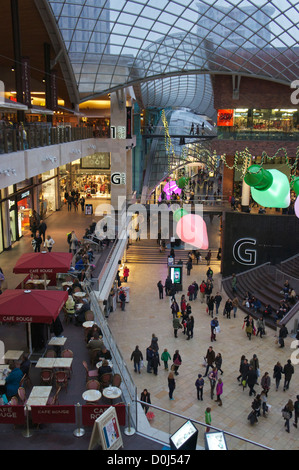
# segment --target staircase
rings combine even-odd
[[[166,247],[165,252],[159,252],[159,247],[156,240],[142,240],[139,242],[134,242],[129,247],[127,251],[126,262],[134,264],[160,264],[167,265],[168,260],[168,256],[170,253],[170,249]],[[185,265],[188,259],[188,255],[189,251],[179,248],[175,248],[175,260],[176,264],[179,260],[182,260],[184,265]],[[211,266],[219,265],[221,263],[217,259],[217,255],[218,251],[214,250],[216,251],[212,251]],[[201,265],[206,265],[206,259],[205,261],[206,252],[202,251],[201,253],[202,257],[202,261],[198,263]],[[195,264],[198,262],[194,259],[193,264]]]

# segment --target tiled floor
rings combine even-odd
[[[130,286],[130,301],[126,306],[125,313],[118,309],[110,314],[109,325],[126,362],[131,369],[137,385],[139,397],[144,387],[150,391],[153,404],[165,409],[204,422],[204,411],[207,406],[212,407],[212,425],[251,440],[276,449],[298,449],[298,431],[291,425],[290,435],[285,432],[281,410],[289,398],[294,400],[299,390],[299,379],[297,367],[288,392],[282,392],[282,384],[276,393],[272,385],[268,400],[271,410],[267,418],[261,418],[254,428],[250,426],[247,419],[252,400],[248,395],[248,389],[243,392],[236,379],[238,372],[240,358],[243,353],[250,359],[254,353],[258,354],[262,374],[267,370],[272,378],[274,364],[279,360],[283,365],[294,351],[291,347],[292,338],[287,338],[285,349],[279,349],[275,343],[275,332],[268,329],[266,337],[262,339],[253,337],[250,342],[242,329],[243,315],[241,311],[237,311],[237,318],[229,320],[220,316],[221,333],[217,336],[217,342],[213,344],[215,351],[222,352],[224,373],[222,377],[224,383],[223,406],[219,407],[209,396],[209,385],[206,380],[203,402],[197,402],[194,384],[198,373],[205,372],[202,366],[203,358],[210,343],[210,318],[206,315],[205,305],[198,300],[192,302],[192,313],[195,319],[194,339],[188,341],[180,331],[176,340],[173,335],[169,297],[159,301],[156,285],[159,279],[165,280],[167,273],[167,267],[159,264],[151,265],[131,264],[128,286]],[[168,397],[167,380],[167,372],[160,366],[158,375],[148,374],[144,368],[141,374],[135,374],[130,356],[137,343],[143,352],[150,343],[152,332],[158,336],[160,352],[166,347],[172,356],[176,348],[180,351],[183,361],[176,379],[175,401],[170,401]],[[81,237],[93,217],[69,213],[64,209],[47,219],[48,231],[56,241],[55,251],[67,251],[66,233],[73,228]],[[15,288],[23,277],[12,274],[12,269],[20,254],[31,250],[29,238],[23,238],[13,249],[0,255],[0,265],[4,271],[10,288]],[[155,411],[155,417],[151,425],[169,433],[175,431],[183,422],[179,419],[170,418],[164,413]],[[186,293],[189,281],[205,279],[206,265],[195,266],[190,277],[184,275],[184,293]],[[219,228],[215,222],[213,227],[209,227],[211,244],[216,250],[218,246]],[[215,284],[214,290],[220,287],[219,265],[213,265]],[[229,447],[235,449],[241,447],[239,442],[229,439]],[[200,431],[199,442],[203,446],[203,431]]]

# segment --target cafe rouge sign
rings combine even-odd
[[[37,268],[33,269],[29,269],[28,272],[33,274],[36,273],[46,273],[44,274],[48,273],[52,273],[54,272],[53,269],[49,268]]]
[[[6,322],[20,322],[18,323],[25,322],[32,322],[33,320],[33,318],[29,316],[22,316],[10,315],[6,315],[8,316],[3,316],[1,321]]]

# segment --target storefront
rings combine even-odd
[[[56,210],[57,192],[57,170],[51,170],[51,171],[8,187],[1,191],[0,208],[0,252],[11,247],[13,243],[18,241],[22,236],[31,236],[31,222],[34,211],[38,214],[41,219],[49,216],[52,212]]]
[[[86,198],[110,199],[111,195],[111,166],[110,159],[111,157],[109,152],[97,152],[92,155],[76,160],[69,164],[60,167],[59,172],[60,176],[59,177],[60,197],[61,203],[65,203],[65,192],[74,189],[78,189],[79,193]]]
[[[299,121],[298,110],[294,109],[253,109],[242,108],[233,110],[233,123],[229,124],[229,126],[234,126],[234,130],[245,130],[250,129],[262,131],[271,131],[292,132],[298,129]]]

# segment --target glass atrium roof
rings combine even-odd
[[[172,105],[174,89],[179,106],[188,98],[192,103],[197,100],[196,107],[210,107],[212,95],[203,93],[195,99],[196,91],[206,85],[210,90],[209,74],[239,74],[272,80],[289,85],[294,80],[298,79],[299,6],[297,0],[203,0],[197,1],[181,0],[48,0],[65,44],[82,100],[102,95],[125,86],[140,84],[147,106],[153,105],[159,96],[159,104]]]

